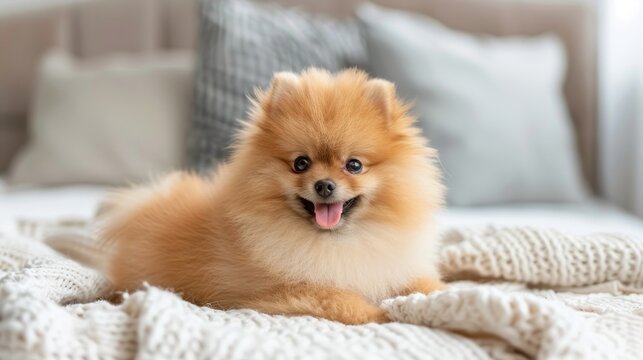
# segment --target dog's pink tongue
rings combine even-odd
[[[315,203],[315,218],[318,225],[323,228],[331,228],[335,226],[339,223],[342,214],[343,206],[342,202],[340,202],[327,204],[323,203]]]

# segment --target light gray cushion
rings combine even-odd
[[[586,188],[581,176],[570,119],[562,93],[562,84],[566,69],[565,53],[558,39],[549,35],[530,38],[484,38],[451,30],[427,17],[365,4],[358,9],[357,14],[366,40],[371,72],[396,83],[400,96],[415,103],[414,110],[427,137],[439,153],[449,191],[448,200],[451,205],[469,205],[535,201],[580,201],[586,197]]]

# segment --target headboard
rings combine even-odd
[[[118,52],[150,52],[181,48],[193,49],[196,43],[197,25],[197,0],[95,0],[65,9],[0,17],[0,171],[6,168],[19,146],[27,140],[26,130],[36,66],[43,53],[52,47],[63,47],[80,57],[89,57]],[[565,44],[568,56],[568,71],[564,91],[576,132],[579,152],[585,177],[593,189],[597,189],[597,120],[596,19],[593,6],[587,1],[473,0],[372,0],[383,5],[426,14],[453,28],[476,33],[502,36],[513,35],[532,35],[548,32],[557,34]],[[309,10],[342,17],[350,16],[355,5],[364,0],[276,0],[283,4],[300,6]]]

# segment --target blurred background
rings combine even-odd
[[[485,206],[512,203],[571,203],[597,198],[643,217],[643,0],[382,0],[366,6],[362,1],[281,0],[276,3],[267,1],[199,0],[0,0],[0,175],[4,191],[76,185],[115,186],[136,182],[173,169],[207,169],[226,158],[236,119],[243,117],[253,88],[266,86],[273,71],[298,70],[315,65],[335,70],[356,66],[396,83],[401,97],[416,103],[415,113],[426,135],[441,154],[451,206]]]

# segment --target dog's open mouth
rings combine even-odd
[[[358,196],[344,202],[324,203],[314,203],[306,199],[299,197],[300,202],[302,203],[305,209],[315,220],[320,227],[324,229],[331,229],[338,225],[341,220],[342,216],[347,216],[359,201],[359,196]]]

